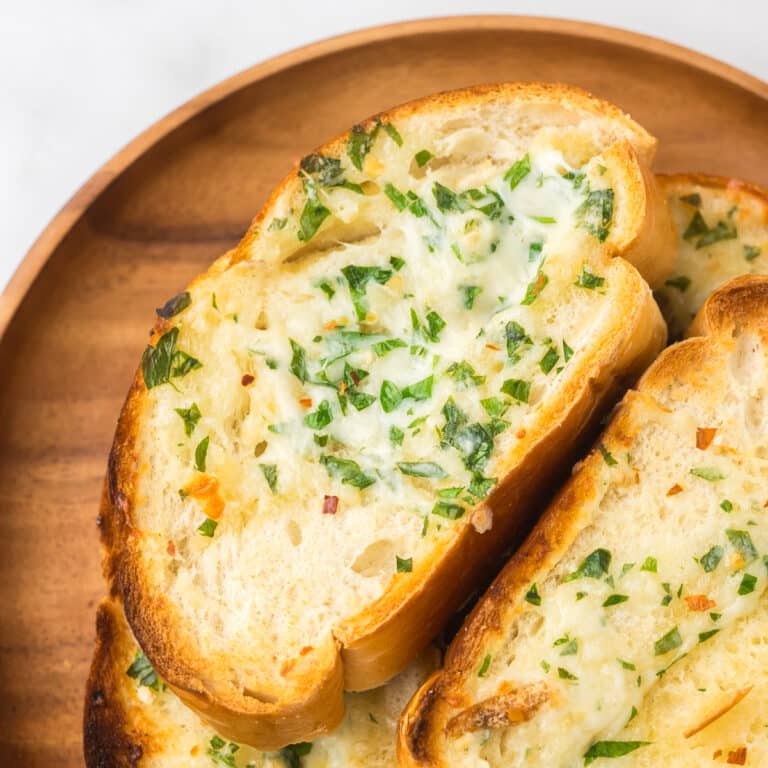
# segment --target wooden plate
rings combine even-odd
[[[620,105],[661,139],[658,168],[741,176],[768,186],[768,85],[716,61],[666,43],[622,31],[579,23],[509,16],[438,19],[370,29],[309,46],[261,64],[217,86],[159,122],[112,159],[70,201],[39,238],[5,292],[0,303],[0,497],[0,579],[5,591],[0,612],[0,765],[69,766],[81,765],[80,730],[83,690],[93,644],[95,604],[103,593],[95,519],[105,463],[117,413],[153,321],[153,310],[238,239],[268,193],[302,154],[365,116],[402,101],[433,92],[476,83],[509,80],[555,80],[578,84]]]

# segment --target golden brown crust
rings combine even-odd
[[[399,764],[408,768],[435,768],[446,764],[440,753],[450,706],[462,701],[462,681],[476,669],[486,637],[503,632],[504,626],[523,610],[525,593],[533,582],[538,581],[561,559],[588,521],[589,510],[601,491],[601,480],[604,463],[597,445],[559,493],[521,547],[502,570],[468,617],[446,653],[443,670],[435,674],[412,699],[401,718],[398,745]],[[702,308],[693,325],[693,337],[667,348],[640,379],[636,389],[627,393],[599,441],[613,445],[629,445],[637,426],[634,415],[636,407],[659,406],[654,395],[673,382],[701,376],[701,371],[714,357],[712,348],[747,328],[768,343],[768,276],[745,276],[733,280],[712,294]]]
[[[493,517],[493,535],[481,535],[471,526],[465,526],[450,546],[430,563],[420,587],[414,589],[412,580],[384,595],[376,604],[337,627],[336,635],[316,651],[311,669],[291,686],[291,693],[278,702],[238,688],[218,686],[214,695],[200,651],[180,643],[172,612],[163,595],[152,594],[140,565],[141,535],[132,525],[132,502],[141,465],[135,446],[147,399],[138,370],[118,423],[109,469],[109,503],[104,513],[103,540],[108,553],[104,568],[122,598],[130,626],[149,658],[171,688],[229,739],[268,749],[322,735],[343,719],[343,688],[364,689],[385,682],[425,646],[473,586],[456,573],[482,575],[510,542],[521,535],[530,516],[531,499],[546,489],[551,479],[542,475],[542,465],[555,474],[564,468],[574,444],[626,380],[633,380],[664,344],[665,329],[647,287],[633,268],[620,260],[615,265],[634,288],[626,294],[626,303],[637,308],[634,317],[620,317],[605,347],[613,350],[611,359],[589,360],[578,382],[553,409],[547,424],[520,441],[519,454],[509,457],[509,466],[517,465],[488,501]],[[635,154],[643,165],[651,162],[656,141],[618,109],[578,89],[560,85],[506,84],[445,93],[400,106],[378,117],[393,122],[415,113],[424,113],[448,107],[512,101],[557,104],[575,112],[613,121],[634,139],[627,162],[633,167]],[[634,242],[621,245],[645,253],[664,254],[663,214],[651,216],[649,202],[655,199],[650,175],[639,181],[634,216],[642,229]],[[302,190],[297,168],[274,191],[237,249],[218,259],[207,273],[219,272],[247,257],[262,225],[279,200],[291,199]],[[317,150],[332,155],[342,152],[349,136],[348,132]],[[153,340],[158,338],[168,326],[158,319]],[[370,128],[376,117],[362,123]]]
[[[120,625],[122,620],[114,603],[105,599],[98,608],[96,624],[96,646],[86,687],[83,727],[83,743],[86,768],[135,768],[139,763],[146,747],[142,736],[133,724],[124,708],[114,660],[122,634]]]

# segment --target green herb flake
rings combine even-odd
[[[457,504],[443,501],[439,501],[434,506],[432,510],[432,514],[452,520],[456,520],[462,517],[465,512],[465,508]]]
[[[504,181],[509,182],[510,189],[514,190],[525,177],[528,176],[531,170],[531,166],[529,154],[526,154],[523,158],[515,162],[504,174]]]
[[[392,425],[389,431],[389,438],[393,445],[402,446],[404,438],[404,432],[396,426]]]
[[[581,274],[578,278],[575,283],[576,286],[592,290],[602,287],[605,282],[605,278],[597,275],[586,265],[584,265]]]
[[[636,664],[621,659],[617,659],[620,665],[626,670],[632,671],[636,671]]]
[[[546,374],[550,373],[557,363],[559,359],[559,355],[555,347],[550,346],[539,362],[541,370]]]
[[[603,602],[602,607],[610,607],[618,604],[623,603],[629,600],[629,596],[621,594],[612,594]]]
[[[564,339],[562,343],[563,349],[563,358],[566,363],[571,359],[575,351],[569,346]]]
[[[295,376],[304,384],[309,379],[309,375],[306,362],[306,352],[302,346],[292,339],[289,339],[292,355],[289,367],[290,372]]]
[[[175,316],[191,305],[191,296],[189,292],[185,291],[171,298],[161,307],[156,309],[157,315],[165,320]]]
[[[690,474],[710,482],[715,482],[725,478],[725,474],[719,469],[715,467],[704,466],[700,467],[694,467],[690,469]]]
[[[386,195],[390,200],[398,211],[402,211],[409,206],[408,200],[406,196],[390,183],[388,181],[383,189]]]
[[[558,670],[558,677],[561,679],[571,681],[577,681],[578,677],[566,669],[562,667],[558,667],[557,672]]]
[[[143,379],[147,389],[169,382],[171,373],[171,364],[179,332],[178,328],[174,327],[160,337],[155,347],[148,345],[144,351],[141,364]]]
[[[731,513],[733,510],[733,504],[730,500],[726,499],[720,503],[721,509],[727,513]]]
[[[316,430],[322,430],[332,422],[333,417],[329,400],[323,400],[319,405],[316,411],[307,414],[304,418],[304,424],[311,429]]]
[[[534,241],[529,244],[529,250],[528,261],[533,262],[537,261],[541,255],[543,248],[543,241]]]
[[[651,743],[646,741],[598,741],[593,744],[584,755],[584,765],[587,766],[596,760],[602,758],[615,758],[624,756]]]
[[[558,223],[554,217],[541,215],[542,216],[532,216],[528,217],[539,223],[544,224],[553,224]]]
[[[665,285],[675,288],[683,293],[688,289],[691,283],[691,279],[685,275],[681,275],[666,280]]]
[[[267,229],[269,231],[278,231],[284,229],[287,223],[287,218],[282,218],[274,217],[270,223]]]
[[[706,641],[720,632],[720,629],[713,629],[698,634],[698,643],[702,643]]]
[[[277,494],[278,472],[276,464],[267,464],[261,463],[259,466],[270,489],[273,494]]]
[[[748,573],[745,573],[738,589],[738,594],[742,596],[750,594],[755,590],[757,579],[755,576]]]
[[[678,627],[676,626],[670,630],[663,636],[654,643],[654,655],[657,656],[664,655],[678,648],[682,645],[682,639]]]
[[[542,599],[539,593],[537,584],[533,582],[525,596],[526,602],[536,606],[540,606],[542,602]]]
[[[448,476],[445,470],[438,464],[431,462],[423,461],[425,462],[397,462],[397,468],[405,475],[423,478],[431,478],[442,479]]]
[[[320,462],[325,468],[330,477],[341,479],[342,484],[350,485],[359,489],[363,489],[368,487],[376,482],[376,478],[365,473],[356,462],[328,455],[321,455]]]
[[[380,284],[385,284],[392,276],[392,271],[381,267],[349,265],[340,270],[348,283],[350,294],[358,321],[365,321],[368,311],[367,286],[369,282],[374,281]]]
[[[581,227],[602,242],[606,240],[609,234],[614,211],[614,190],[610,189],[594,190],[589,192],[583,202],[576,211],[576,217]]]
[[[209,446],[209,436],[207,436],[201,440],[196,447],[195,451],[194,462],[195,469],[201,472],[205,472],[206,470],[207,455]]]
[[[480,667],[477,672],[477,676],[482,678],[486,676],[490,667],[492,660],[492,654],[486,654]]]
[[[324,280],[320,282],[318,287],[326,294],[329,300],[331,300],[335,294],[335,290],[328,280]]]
[[[436,181],[433,186],[433,194],[438,208],[442,213],[455,212],[462,212],[468,209],[468,205],[464,202],[463,198],[447,187]]]
[[[468,286],[460,286],[460,290],[463,298],[463,306],[470,311],[473,308],[476,297],[482,292],[482,287],[470,285]]]
[[[598,579],[608,574],[608,570],[610,566],[611,558],[610,552],[602,548],[595,550],[583,560],[578,569],[564,578],[565,582],[583,578],[593,578]]]
[[[618,465],[618,462],[608,450],[605,445],[601,441],[598,445],[599,450],[606,465],[610,466],[614,466]]]
[[[417,152],[414,156],[414,158],[419,168],[423,168],[433,157],[433,154],[429,151],[424,149]]]
[[[527,286],[525,295],[520,305],[531,305],[536,300],[548,283],[549,279],[540,269],[537,273],[536,278]]]
[[[500,389],[501,392],[509,395],[519,402],[528,403],[530,395],[531,383],[520,379],[507,379],[502,385]]]
[[[300,216],[299,222],[298,239],[303,242],[307,242],[312,239],[324,221],[330,214],[330,210],[320,202],[317,192],[317,188],[313,180],[309,178],[305,178],[303,183],[306,196],[306,201]]]
[[[191,436],[198,422],[202,415],[196,403],[194,403],[188,408],[177,408],[173,410],[180,416],[184,424],[185,433],[187,437]]]
[[[399,573],[408,573],[412,572],[413,562],[413,558],[401,558],[398,556],[396,556],[396,571]]]
[[[402,399],[412,399],[416,401],[422,401],[431,398],[434,376],[431,375],[426,378],[405,387],[401,389]]]
[[[486,376],[477,374],[471,364],[465,361],[452,363],[446,370],[446,374],[455,381],[458,389],[466,389],[484,384],[486,380]]]
[[[746,261],[750,262],[754,260],[760,256],[761,252],[761,248],[752,245],[748,245],[744,244],[743,247],[743,254]]]
[[[645,571],[654,573],[658,573],[658,566],[657,559],[650,556],[646,558],[641,567],[641,571]]]
[[[730,543],[740,554],[747,565],[752,562],[758,557],[758,553],[754,545],[749,532],[731,529],[726,529],[726,535]]]
[[[722,559],[724,552],[723,546],[715,545],[699,559],[699,562],[705,572],[709,573],[716,569]]]
[[[140,650],[136,655],[133,661],[126,671],[126,673],[129,677],[138,681],[139,685],[150,688],[156,691],[160,691],[162,685],[153,667],[150,662]]]
[[[197,529],[198,533],[203,536],[207,537],[212,538],[218,525],[217,521],[210,518],[206,518],[203,522]]]

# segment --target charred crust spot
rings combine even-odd
[[[91,692],[90,697],[90,702],[91,706],[96,707],[101,707],[105,706],[106,702],[106,698],[103,690],[99,688]]]

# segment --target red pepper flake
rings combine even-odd
[[[309,653],[313,650],[314,650],[313,646],[304,646],[300,651],[298,655],[303,656]]]
[[[330,320],[329,322],[325,324],[324,329],[328,331],[330,331],[334,330],[337,326],[337,321],[335,320]]]
[[[690,611],[700,612],[707,611],[716,606],[716,602],[710,599],[705,595],[686,595],[684,599]]]
[[[243,386],[247,386],[253,383],[255,379],[254,375],[248,374],[244,374],[241,379],[241,383]]]
[[[486,348],[495,351],[500,351],[499,347],[493,344],[489,343],[485,345]]]
[[[526,435],[527,434],[525,429],[519,429],[516,433],[516,438],[519,439],[523,439]]]
[[[308,408],[312,407],[312,399],[310,398],[302,398],[298,401],[303,407]]]
[[[666,496],[670,497],[678,494],[684,490],[680,484],[675,484],[667,491]]]
[[[322,512],[324,514],[336,514],[338,507],[338,497],[325,495],[324,500]]]
[[[360,381],[359,377],[353,369],[351,372],[350,370],[350,376],[355,386],[359,385]]]
[[[733,765],[745,765],[747,756],[747,747],[739,747],[738,749],[729,751],[726,763]]]
[[[713,753],[712,760],[716,760],[722,756],[722,751],[723,750],[719,749]]]
[[[167,543],[167,553],[172,557],[176,555],[176,550],[174,542],[170,539]]]
[[[346,383],[342,380],[339,384],[339,393],[343,395],[346,391],[347,387]]]
[[[698,449],[705,450],[710,446],[716,434],[717,430],[716,428],[697,428],[696,437],[696,446]]]

